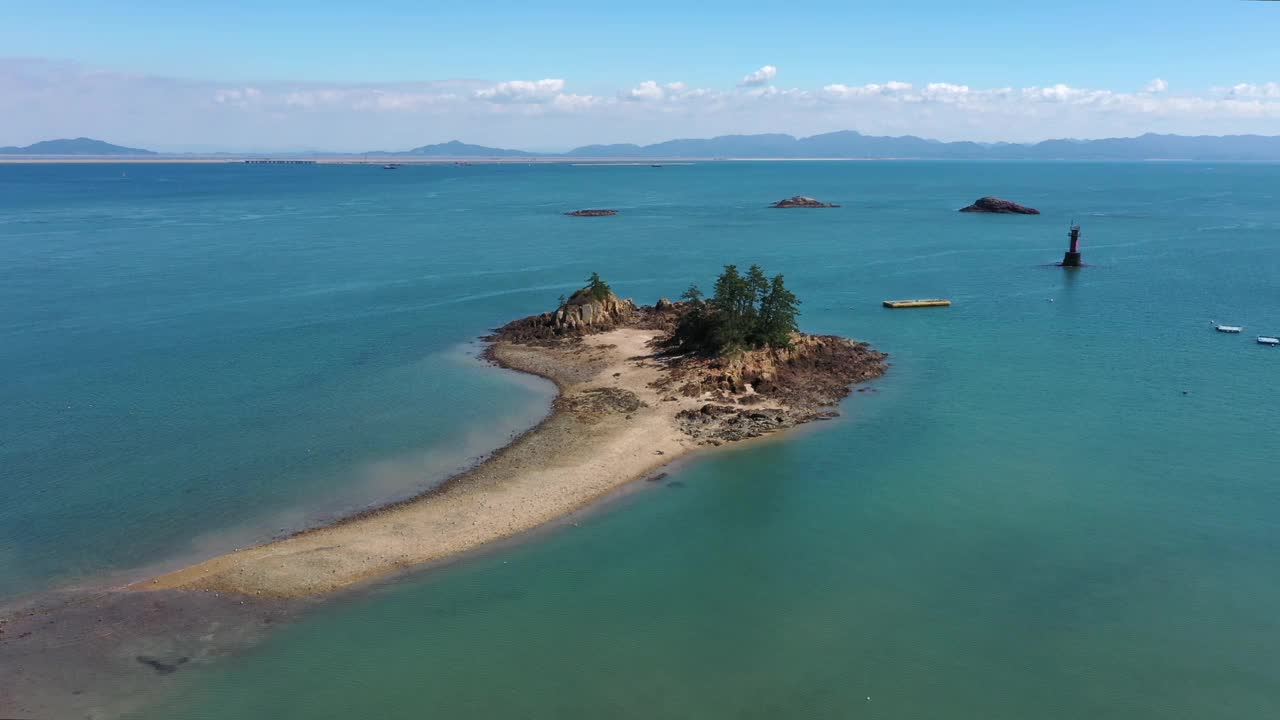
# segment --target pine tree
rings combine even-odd
[[[761,267],[757,264],[753,264],[749,269],[747,277],[747,281],[751,290],[753,295],[752,299],[755,304],[760,303],[769,289],[770,285],[769,281]]]
[[[795,332],[799,301],[785,286],[782,274],[769,280],[759,265],[753,265],[744,277],[734,265],[727,265],[716,281],[713,295],[709,302],[703,302],[701,289],[692,284],[681,297],[690,304],[688,309],[683,313],[671,338],[671,344],[684,351],[716,355],[740,349],[789,346],[791,333]]]
[[[597,301],[604,301],[611,293],[611,289],[609,285],[602,280],[597,272],[593,272],[587,282],[587,289],[590,296]]]
[[[779,274],[774,276],[761,302],[758,334],[761,345],[775,347],[789,347],[791,343],[791,334],[797,331],[796,319],[799,313],[798,307],[799,301],[794,294],[785,287],[783,275]]]
[[[726,265],[724,270],[717,280],[713,297],[711,303],[715,316],[714,320],[716,343],[721,351],[747,346],[754,316],[754,293],[749,279],[742,276],[735,265]]]

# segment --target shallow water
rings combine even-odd
[[[845,405],[845,418],[783,439],[711,456],[600,512],[525,544],[333,602],[240,658],[177,673],[189,684],[154,717],[780,717],[1261,717],[1280,709],[1280,653],[1275,646],[1280,495],[1274,484],[1280,409],[1269,400],[1280,352],[1253,344],[1252,334],[1280,332],[1280,166],[1177,164],[895,163],[730,163],[672,167],[377,167],[0,166],[0,402],[0,464],[7,501],[0,509],[0,591],[13,594],[261,539],[295,523],[415,490],[537,420],[550,391],[467,358],[466,342],[505,319],[547,308],[594,270],[642,303],[677,294],[692,280],[708,285],[721,262],[758,263],[785,276],[803,300],[803,328],[864,338],[891,354],[891,373]],[[962,216],[953,210],[986,193],[1041,207],[1041,217]],[[1071,218],[1083,223],[1086,270],[1056,268]],[[837,211],[776,211],[763,205],[800,192],[845,205]],[[882,298],[950,296],[947,310],[882,311]],[[623,210],[615,218],[562,218],[561,210],[604,206]],[[1243,337],[1212,333],[1210,319],[1247,325]]]

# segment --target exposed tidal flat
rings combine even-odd
[[[549,305],[594,269],[644,303],[713,275],[723,261],[758,262],[782,272],[803,300],[803,328],[864,339],[893,354],[894,369],[843,418],[796,436],[696,461],[622,503],[527,542],[330,603],[219,663],[197,655],[165,675],[138,660],[129,687],[165,694],[153,717],[493,716],[842,717],[1233,717],[1270,715],[1276,706],[1275,602],[1277,408],[1265,398],[1280,355],[1210,330],[1209,319],[1267,332],[1280,311],[1274,166],[897,163],[793,163],[667,168],[404,168],[393,174],[355,168],[137,167],[124,179],[106,166],[1,168],[2,325],[4,505],[0,510],[4,588],[18,595],[181,556],[206,556],[267,539],[283,527],[266,519],[348,490],[351,508],[414,492],[449,438],[473,437],[480,454],[545,413],[549,392],[459,357],[453,348],[503,321]],[[988,192],[1039,207],[1042,217],[965,217],[954,210]],[[1071,217],[1083,223],[1086,270],[1068,275],[1056,268]],[[800,192],[843,205],[823,213],[779,214],[763,205]],[[949,296],[952,309],[905,314],[876,307],[885,297]],[[406,457],[411,471],[359,492],[358,470]],[[583,224],[558,213],[591,206],[619,207],[620,215]],[[219,547],[217,529],[240,526],[247,534]]]

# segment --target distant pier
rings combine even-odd
[[[288,159],[249,159],[242,161],[246,164],[260,164],[283,165],[312,165],[316,164],[316,160]]]

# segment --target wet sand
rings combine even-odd
[[[658,331],[624,328],[586,337],[578,344],[543,347],[495,343],[492,355],[501,365],[551,379],[562,393],[548,418],[486,461],[425,495],[277,541],[241,550],[130,586],[135,590],[189,589],[266,598],[294,598],[323,594],[445,558],[536,528],[581,508],[689,452],[698,445],[678,428],[675,416],[681,410],[702,405],[695,397],[664,401],[652,384],[665,370],[646,345]]]

